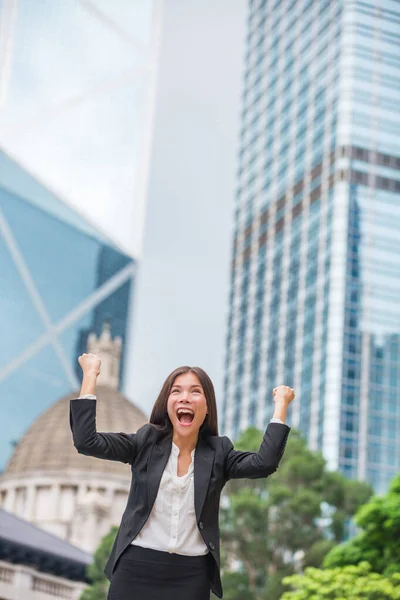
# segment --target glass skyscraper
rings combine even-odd
[[[121,336],[125,344],[128,321],[128,310],[136,265],[132,257],[123,253],[116,244],[98,231],[80,215],[52,193],[0,149],[0,398],[1,408],[0,431],[0,471],[11,453],[13,442],[17,442],[34,419],[59,398],[79,388],[82,373],[76,359],[86,348],[88,334],[93,331],[100,335],[105,321],[110,323],[112,336]]]
[[[236,198],[222,430],[234,438],[248,425],[264,427],[272,414],[272,389],[281,383],[295,388],[298,397],[291,410],[291,424],[301,429],[311,448],[322,450],[330,468],[338,468],[349,477],[370,481],[378,492],[384,491],[400,465],[400,5],[394,0],[373,0],[366,2],[351,0],[250,0],[249,5],[237,193]]]

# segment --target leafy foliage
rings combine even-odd
[[[307,566],[320,567],[324,557],[331,548],[343,539],[347,523],[358,507],[370,497],[372,490],[368,485],[347,480],[340,474],[327,471],[325,461],[320,453],[311,451],[300,434],[292,430],[279,470],[269,479],[231,481],[226,488],[226,498],[222,503],[220,519],[222,542],[222,569],[225,594],[232,600],[244,598],[232,584],[235,580],[232,574],[246,575],[250,600],[279,599],[284,589],[281,578]],[[259,449],[263,434],[255,428],[248,428],[234,446],[238,449],[254,451]]]
[[[88,576],[91,580],[92,584],[84,590],[80,597],[80,600],[106,600],[107,598],[109,583],[104,573],[104,569],[112,548],[116,536],[118,531],[118,528],[114,526],[107,535],[103,537],[95,553],[93,563],[88,568]]]
[[[337,567],[347,565],[355,565],[363,561],[368,561],[372,567],[373,571],[387,575],[400,571],[400,474],[394,478],[387,494],[383,497],[375,496],[358,510],[355,519],[356,523],[362,530],[356,537],[349,541],[332,549],[326,557],[324,564],[327,568]]]
[[[283,593],[282,600],[400,600],[400,573],[396,573],[387,578],[380,574],[372,572],[371,567],[368,562],[363,562],[356,566],[337,567],[333,569],[325,569],[307,568],[304,575],[293,575],[284,579],[284,584],[289,585],[293,590]]]

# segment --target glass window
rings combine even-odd
[[[60,319],[84,300],[102,283],[132,260],[115,251],[114,265],[109,264],[107,275],[105,271],[104,258],[104,246],[96,239],[83,234],[67,224],[19,199],[2,195],[1,206],[28,268],[31,273],[38,291],[52,320],[56,321]]]
[[[0,344],[0,373],[12,360],[17,358],[26,348],[45,333],[45,328],[26,286],[5,242],[4,237],[0,237],[0,284],[1,289],[0,298],[0,328],[2,339],[7,342]]]

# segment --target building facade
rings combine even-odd
[[[126,338],[135,268],[135,260],[120,250],[118,245],[101,233],[84,218],[57,197],[0,149],[0,265],[1,269],[0,326],[2,341],[0,352],[0,386],[1,408],[0,431],[0,471],[29,424],[58,398],[79,390],[81,374],[77,358],[87,347],[89,332],[100,335],[105,321],[110,323],[111,336],[120,336],[122,358],[126,347]],[[124,367],[122,359],[117,377],[120,382]]]
[[[273,410],[272,389],[283,382],[295,388],[298,397],[291,410],[291,424],[301,429],[311,448],[322,450],[330,468],[339,469],[349,477],[370,481],[377,491],[384,491],[400,465],[400,397],[397,384],[400,373],[400,239],[398,235],[400,220],[400,5],[392,0],[365,3],[354,0],[250,0],[249,5],[237,193],[236,200],[225,377],[225,394],[222,415],[224,432],[235,438],[247,425],[265,426]]]
[[[5,600],[46,600],[50,597],[58,599],[78,600],[87,584],[86,569],[92,561],[91,555],[13,515],[0,508],[0,599]]]
[[[5,470],[0,476],[0,508],[32,524],[90,554],[95,552],[103,536],[108,533],[113,525],[118,526],[126,506],[131,480],[130,465],[112,461],[101,460],[80,454],[75,449],[69,424],[69,402],[80,394],[78,389],[54,403],[37,418],[17,445]],[[90,333],[87,351],[98,355],[102,362],[97,391],[96,424],[99,431],[125,431],[134,432],[147,421],[146,416],[118,391],[121,353],[121,338],[111,339],[110,326],[106,324],[100,337]]]

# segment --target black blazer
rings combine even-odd
[[[141,530],[149,517],[156,498],[161,478],[171,452],[172,438],[162,433],[153,425],[147,423],[134,434],[116,433],[96,433],[96,400],[86,399],[75,399],[70,402],[70,422],[74,444],[79,453],[99,458],[130,463],[132,474],[131,486],[126,507],[115,542],[105,569],[105,573],[110,581],[121,555]],[[221,491],[228,480],[234,478],[263,478],[275,472],[284,451],[290,428],[280,423],[270,423],[267,428],[259,452],[248,452],[236,451],[228,437],[222,436],[199,437],[194,460],[194,490],[196,519],[200,533],[210,552],[210,586],[214,594],[222,599],[222,589],[220,575],[220,538],[218,520]]]

